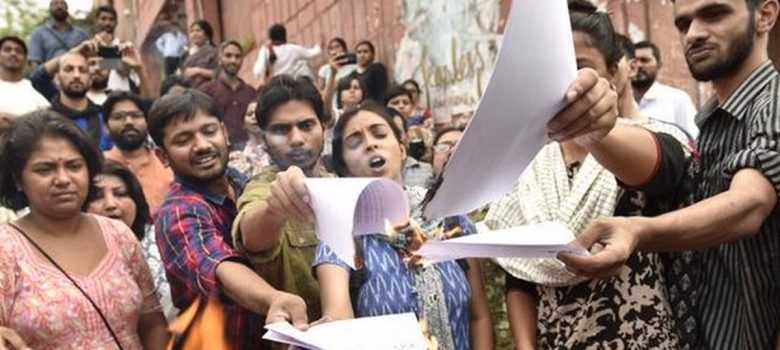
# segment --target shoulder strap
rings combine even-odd
[[[32,244],[42,255],[74,285],[89,302],[100,317],[106,328],[120,350],[124,350],[117,336],[102,312],[93,300],[64,269],[51,257],[33,240],[17,225],[12,223],[7,223],[14,228],[24,236],[26,240]]]
[[[51,34],[56,40],[59,43],[63,50],[68,51],[69,49],[68,45],[65,42],[55,31],[48,27],[45,24],[41,27],[43,28]]]

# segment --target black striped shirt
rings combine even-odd
[[[695,292],[688,294],[696,299],[693,311],[700,346],[712,349],[772,349],[774,337],[780,328],[780,211],[776,207],[754,237],[696,252],[700,268],[693,281]],[[780,85],[780,76],[770,60],[754,70],[722,104],[713,99],[699,114],[696,119],[701,131],[698,141],[700,156],[694,164],[694,200],[698,201],[714,196],[727,190],[735,173],[742,169],[751,168],[759,171],[772,183],[776,195],[780,194]]]

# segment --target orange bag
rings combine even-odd
[[[171,350],[228,350],[230,348],[225,338],[225,318],[221,303],[216,299],[208,299],[205,303],[202,299],[198,298],[183,312],[178,317],[169,327],[172,336],[166,349]]]

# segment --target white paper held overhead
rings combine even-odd
[[[498,57],[485,93],[478,106],[474,117],[467,128],[444,172],[443,181],[436,194],[425,209],[426,217],[437,218],[467,213],[505,194],[544,144],[547,133],[546,123],[563,107],[566,89],[576,76],[576,62],[566,0],[514,0]]]

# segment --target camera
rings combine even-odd
[[[107,70],[118,70],[123,68],[123,64],[121,58],[121,54],[117,46],[98,46],[98,55],[101,59],[99,65],[100,69]]]
[[[355,53],[344,53],[337,57],[337,60],[341,61],[344,64],[356,64],[357,62],[357,57]]]

